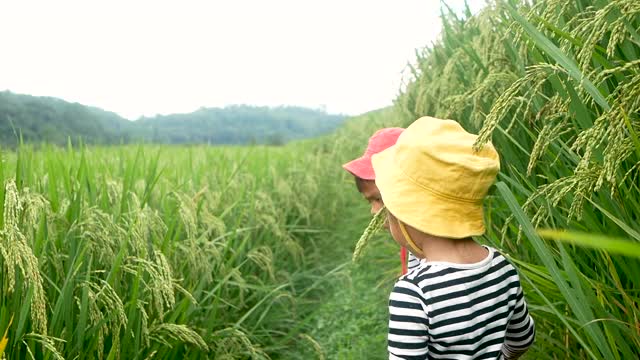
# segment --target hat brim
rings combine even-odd
[[[436,236],[457,239],[482,235],[485,231],[482,201],[466,201],[445,196],[418,184],[401,171],[395,160],[395,146],[372,156],[372,162],[376,175],[376,183],[386,207],[396,218],[422,232]]]
[[[351,173],[355,176],[365,180],[375,180],[375,173],[372,166],[371,162],[371,158],[363,156],[347,163],[341,166],[346,170]]]

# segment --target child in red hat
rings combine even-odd
[[[375,183],[375,175],[371,161],[372,155],[376,154],[394,145],[404,129],[395,127],[393,128],[384,128],[377,131],[373,134],[369,140],[367,148],[362,156],[343,165],[343,168],[354,175],[357,188],[366,200],[370,203],[372,215],[377,213],[384,205],[381,199],[380,192]],[[410,270],[418,266],[420,261],[412,254],[407,252],[406,247],[401,247],[401,254],[402,274],[406,274]]]

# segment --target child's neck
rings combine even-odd
[[[479,262],[483,260],[487,257],[488,253],[487,249],[483,247],[471,238],[459,239],[452,239],[439,237],[417,232],[415,232],[412,237],[418,246],[422,249],[425,259],[430,262],[447,262],[461,264],[470,264]]]

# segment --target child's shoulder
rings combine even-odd
[[[424,288],[425,285],[450,281],[453,279],[470,276],[477,276],[485,272],[510,271],[515,269],[509,260],[497,250],[491,247],[486,247],[489,251],[487,258],[479,263],[471,264],[457,264],[442,262],[430,262],[421,260],[419,264],[397,280],[410,283],[420,288]]]

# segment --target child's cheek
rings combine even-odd
[[[392,225],[388,225],[390,224],[389,220],[387,220],[387,225],[390,232],[395,242],[402,246],[404,246],[404,239],[398,226],[396,222],[392,220]]]

